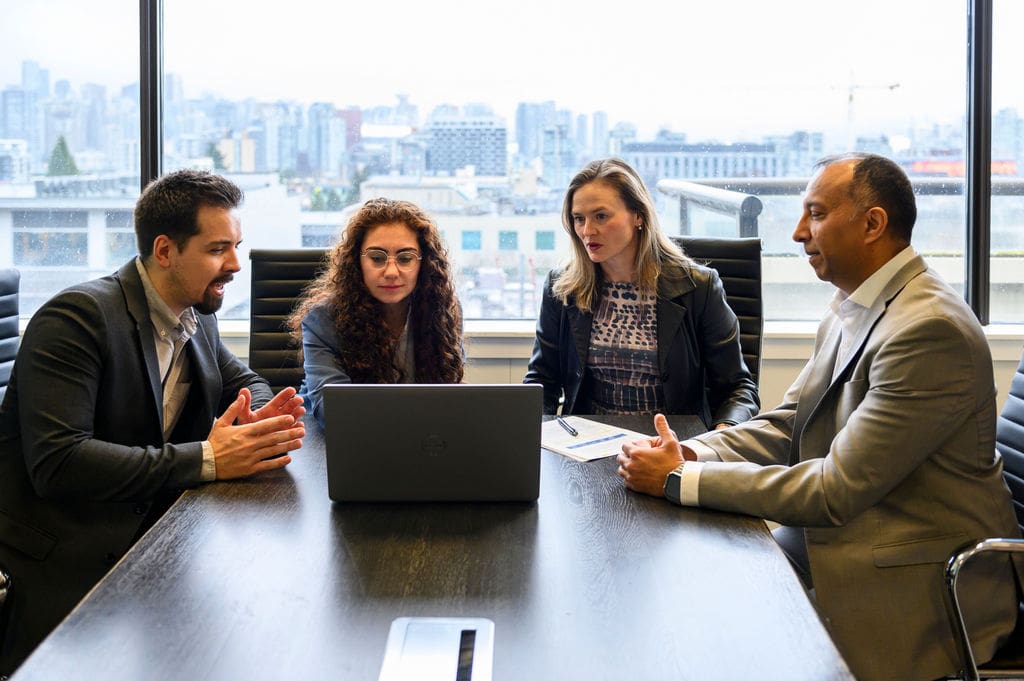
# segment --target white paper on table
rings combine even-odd
[[[650,440],[652,436],[620,428],[575,416],[569,416],[562,419],[578,432],[578,436],[573,436],[556,420],[545,421],[542,425],[542,447],[551,451],[579,461],[588,461],[616,455],[621,452],[623,444],[630,443],[640,440]]]

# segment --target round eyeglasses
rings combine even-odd
[[[385,269],[389,261],[393,260],[399,270],[404,271],[410,270],[422,259],[420,255],[411,251],[402,251],[393,256],[381,249],[369,249],[361,253],[362,257],[366,258],[374,269]]]

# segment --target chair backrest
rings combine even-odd
[[[1004,476],[1012,494],[1014,507],[1019,524],[1024,534],[1024,358],[1023,356],[1011,381],[1007,398],[997,422],[996,448],[1003,460]]]
[[[686,254],[699,263],[714,268],[719,274],[725,291],[727,302],[739,320],[743,356],[756,386],[759,381],[763,323],[761,241],[758,237],[726,238],[687,236],[672,236],[673,240],[681,246]]]
[[[16,268],[0,269],[0,399],[2,397],[10,378],[11,372],[17,352],[19,343],[19,301],[20,273]]]
[[[306,287],[321,270],[327,249],[320,248],[303,249],[254,249],[250,251],[251,271],[251,296],[249,350],[249,366],[269,382],[275,393],[287,386],[298,388],[301,384],[304,374],[299,357],[300,348],[292,343],[286,321]]]

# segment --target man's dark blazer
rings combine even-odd
[[[658,278],[656,310],[657,315],[658,365],[665,398],[664,413],[699,415],[708,429],[720,423],[734,424],[751,418],[760,409],[756,386],[743,360],[737,318],[728,306],[719,276],[713,269],[693,264],[687,270],[669,270]],[[564,392],[563,414],[592,414],[587,365],[593,314],[579,309],[572,300],[565,305],[552,293],[552,285],[562,271],[556,270],[549,274],[544,290],[533,352],[524,382],[541,384],[544,388],[544,412],[553,415]]]
[[[192,389],[169,441],[163,439],[163,396],[149,307],[134,260],[112,275],[69,288],[51,299],[33,316],[24,334],[5,399],[0,409],[0,562],[12,576],[13,607],[0,663],[0,673],[10,673],[125,552],[133,541],[182,489],[200,482],[202,446],[216,417],[226,409],[243,386],[252,390],[254,407],[264,405],[272,396],[269,386],[222,344],[214,315],[198,315],[198,328],[187,345]]]

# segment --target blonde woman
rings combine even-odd
[[[727,427],[751,418],[760,407],[755,385],[741,355],[738,321],[726,302],[721,282],[715,270],[696,264],[662,233],[651,195],[634,169],[618,158],[592,161],[571,180],[563,205],[563,226],[572,238],[573,250],[568,264],[548,276],[538,321],[534,350],[524,382],[544,385],[545,413],[555,413],[562,399],[561,413],[697,414],[709,429]]]

